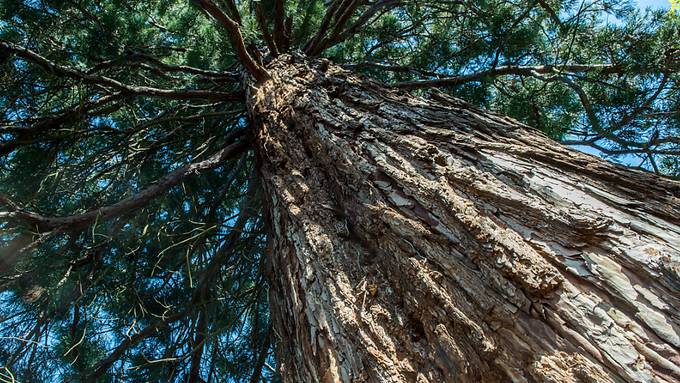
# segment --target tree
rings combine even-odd
[[[680,184],[669,178],[678,174],[678,30],[676,17],[659,12],[640,13],[622,2],[464,2],[340,1],[154,1],[137,4],[121,1],[13,1],[4,2],[0,51],[4,68],[0,142],[1,296],[0,362],[3,378],[25,381],[136,381],[435,382],[446,381],[607,382],[671,382],[680,379],[680,273]],[[567,148],[555,141],[588,146],[642,169],[634,171]]]

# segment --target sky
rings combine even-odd
[[[658,9],[660,8],[665,9],[669,9],[670,7],[670,1],[668,0],[637,0],[636,2],[640,8],[644,9],[645,8],[649,7],[654,9]]]

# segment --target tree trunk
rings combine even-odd
[[[426,99],[386,88],[323,61],[311,61],[298,56],[283,56],[269,66],[272,79],[250,89],[249,104],[257,132],[256,142],[271,226],[271,308],[281,372],[285,382],[671,382],[680,380],[680,227],[680,184],[659,177],[611,165],[597,158],[569,150],[531,128],[437,93]]]

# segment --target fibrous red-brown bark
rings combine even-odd
[[[282,374],[285,382],[671,382],[680,379],[679,285],[680,231],[679,184],[649,174],[621,169],[591,156],[568,150],[531,128],[441,95],[422,98],[382,87],[325,62],[284,55],[268,66],[272,79],[250,90],[250,108],[258,130],[256,139],[272,234],[270,301]]]

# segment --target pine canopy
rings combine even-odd
[[[267,81],[267,63],[284,53],[323,58],[391,87],[406,89],[418,95],[441,91],[540,129],[550,137],[633,167],[672,177],[680,176],[680,25],[677,15],[663,11],[642,11],[622,0],[512,0],[452,1],[347,0],[307,1],[161,0],[4,0],[0,5],[0,364],[0,381],[169,382],[277,382],[274,333],[269,319],[267,279],[267,226],[246,98],[251,82]]]

